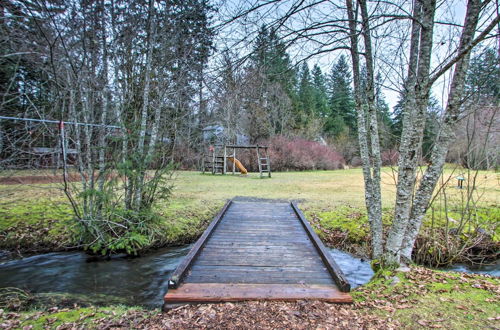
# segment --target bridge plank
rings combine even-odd
[[[265,300],[294,301],[300,299],[311,299],[324,301],[334,303],[352,303],[352,298],[348,293],[342,292],[334,286],[330,285],[319,285],[311,284],[307,285],[299,284],[291,284],[284,286],[280,284],[230,284],[208,283],[184,283],[179,289],[171,291],[165,298],[165,304],[173,304],[181,302],[190,303],[208,303],[253,300]]]
[[[287,300],[306,299],[322,299],[333,302],[352,302],[350,295],[341,291],[348,291],[349,287],[338,278],[343,279],[343,274],[331,262],[333,258],[323,255],[326,251],[310,233],[311,228],[304,224],[303,214],[298,212],[296,205],[286,203],[246,202],[234,201],[221,212],[204,234],[202,243],[198,242],[188,256],[190,260],[183,263],[183,275],[181,280],[177,277],[177,288],[170,288],[165,297],[165,304],[198,302],[233,301],[253,299]]]

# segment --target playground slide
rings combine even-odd
[[[248,172],[247,170],[242,164],[239,160],[232,157],[228,157],[229,160],[234,163],[241,173],[246,175]]]

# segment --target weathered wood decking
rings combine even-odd
[[[349,292],[349,284],[340,270],[313,230],[296,204],[290,203],[228,201],[173,274],[169,283],[169,289],[164,298],[166,306],[185,303],[254,300],[285,300],[312,299],[344,303],[353,301]]]

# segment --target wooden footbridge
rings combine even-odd
[[[304,299],[311,299],[337,303],[350,303],[352,299],[349,293],[350,285],[330,254],[313,230],[296,204],[292,203],[261,201],[228,201],[171,276],[167,293],[164,298],[165,308],[181,304],[257,300],[275,300],[290,301]]]

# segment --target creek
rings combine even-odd
[[[61,294],[84,297],[86,302],[99,304],[108,303],[121,303],[129,305],[140,305],[153,308],[161,306],[162,298],[165,293],[169,277],[182,259],[189,251],[191,245],[163,248],[136,258],[121,256],[114,257],[109,260],[91,261],[84,252],[59,252],[36,255],[20,259],[0,258],[0,287],[16,287],[38,294]],[[350,282],[353,289],[368,282],[374,274],[369,262],[336,249],[330,249],[331,254]],[[500,277],[500,264],[484,270],[478,271]],[[474,272],[461,265],[457,265],[448,270]]]

